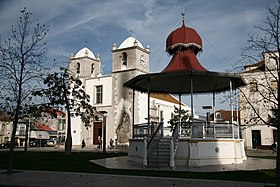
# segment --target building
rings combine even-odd
[[[242,136],[245,140],[245,147],[250,148],[257,149],[255,148],[270,149],[271,145],[277,141],[276,136],[277,132],[275,127],[273,127],[268,124],[269,116],[272,116],[272,112],[271,109],[278,107],[276,101],[277,97],[278,77],[276,67],[276,62],[273,58],[279,55],[279,54],[275,52],[263,52],[263,60],[257,63],[250,65],[244,67],[245,71],[241,73],[242,76],[246,82],[247,85],[241,89],[240,96],[240,121],[242,129]]]
[[[127,147],[129,140],[132,136],[133,124],[143,124],[147,123],[148,104],[147,103],[147,94],[136,92],[135,93],[130,89],[123,87],[124,83],[134,77],[141,74],[146,74],[149,72],[150,54],[149,46],[145,47],[135,38],[130,36],[119,45],[113,44],[112,51],[112,72],[108,75],[102,75],[101,66],[102,66],[100,56],[94,54],[91,50],[86,47],[80,50],[75,54],[72,53],[70,57],[70,69],[74,76],[79,77],[82,81],[86,92],[90,97],[90,104],[94,106],[99,113],[106,113],[106,130],[102,129],[103,123],[103,118],[95,119],[94,123],[89,127],[85,128],[79,117],[71,117],[73,145],[81,145],[82,140],[85,140],[86,145],[93,145],[95,148],[103,137],[105,132],[107,147],[111,139],[119,146]],[[149,110],[153,113],[150,117],[155,129],[160,117],[166,122],[171,119],[171,115],[174,110],[174,105],[178,107],[179,101],[176,97],[166,94],[158,94],[152,93],[151,97]],[[184,109],[190,111],[189,107],[183,104]]]
[[[215,120],[220,122],[227,123],[232,121],[237,124],[239,123],[240,119],[240,111],[236,112],[238,111],[225,110],[221,110],[223,109],[215,111],[215,119],[214,116],[213,112],[210,116],[210,121],[214,121]]]
[[[20,120],[17,125],[16,136],[15,135],[16,141],[18,146],[23,147],[25,143],[26,136],[26,129],[28,132],[28,139],[31,140],[39,139],[50,140],[54,140],[63,143],[65,140],[65,125],[66,121],[65,117],[65,113],[60,111],[56,111],[58,117],[54,117],[48,112],[43,112],[41,117],[33,118],[27,118]],[[0,117],[0,143],[4,143],[10,141],[11,141],[12,130],[13,128],[13,123],[9,117],[3,112],[1,112]]]
[[[10,141],[11,131],[12,133],[11,128],[12,124],[9,116],[4,112],[0,111],[0,144],[3,143]]]

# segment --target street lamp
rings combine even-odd
[[[207,124],[210,120],[210,111],[212,108],[212,106],[202,106],[203,109],[206,110],[206,122]],[[214,115],[215,115],[215,114],[214,113]]]
[[[103,135],[103,152],[105,155],[106,151],[106,124],[107,112],[105,111],[100,111],[100,112],[102,115],[103,119],[103,123],[102,127],[103,133],[102,131]]]

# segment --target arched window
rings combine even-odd
[[[94,62],[91,66],[91,74],[95,73],[94,72]]]
[[[216,120],[222,120],[222,117],[220,112],[216,112]]]
[[[122,65],[127,66],[127,54],[128,53],[124,52],[122,54]]]
[[[81,73],[80,72],[80,63],[78,61],[77,66],[77,74]]]

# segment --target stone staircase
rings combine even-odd
[[[162,137],[156,141],[154,147],[148,155],[147,159],[148,165],[148,167],[169,167],[170,157],[170,136],[169,138],[165,137]]]

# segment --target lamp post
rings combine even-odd
[[[101,112],[103,119],[102,132],[103,136],[102,134],[103,138],[103,152],[105,155],[106,151],[106,124],[107,112],[105,111],[100,111],[100,114]]]
[[[203,109],[206,110],[206,125],[210,120],[210,111],[212,108],[212,106],[202,106]],[[214,113],[213,115],[215,115]]]
[[[203,132],[203,137],[206,137],[207,135],[207,128],[210,123],[210,111],[212,108],[212,106],[202,106],[203,109],[206,110],[206,122]],[[215,113],[212,114],[215,116]],[[215,117],[214,118],[215,120]]]

